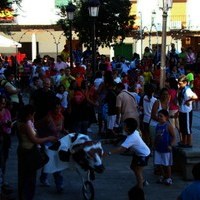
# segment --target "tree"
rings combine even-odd
[[[15,4],[20,5],[21,1],[22,0],[11,0],[13,1],[9,0],[1,0],[0,3],[0,11],[6,8],[9,8],[13,5],[11,4],[17,3]]]
[[[131,4],[129,0],[100,0],[99,16],[96,20],[96,44],[99,46],[110,46],[111,43],[115,42],[119,35],[122,40],[132,31],[132,27],[134,23],[134,16],[131,16],[130,13]],[[80,42],[86,44],[91,44],[92,38],[92,20],[89,16],[87,3],[83,2],[78,2],[74,20],[73,21],[73,27],[74,31],[78,34]],[[67,20],[62,19],[58,22],[61,26],[67,37],[68,35],[69,28],[68,27]],[[61,13],[66,16],[65,13],[65,9],[64,5],[61,9]]]

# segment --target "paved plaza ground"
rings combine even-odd
[[[95,200],[128,200],[127,191],[136,183],[134,175],[129,168],[131,156],[123,155],[112,155],[104,159],[105,171],[103,174],[97,174],[96,179],[93,183],[95,190]],[[81,200],[83,199],[81,190],[82,186],[81,178],[72,166],[70,169],[63,171],[64,181],[64,190],[62,194],[56,193],[55,186],[51,175],[49,175],[51,186],[49,187],[42,187],[38,179],[35,200],[57,200],[55,199],[64,200]],[[176,199],[179,194],[183,188],[191,182],[184,181],[181,175],[175,172],[173,175],[174,184],[170,186],[161,185],[156,183],[157,177],[153,174],[153,170],[152,157],[151,157],[148,165],[145,169],[145,176],[149,183],[149,185],[144,188],[146,200],[172,200]],[[14,187],[15,193],[17,193],[17,158],[16,156],[17,140],[16,136],[12,136],[12,148],[10,152],[10,157],[8,162],[8,166],[6,178],[9,183]],[[199,121],[200,117],[200,111],[194,111],[193,116],[194,116],[193,125],[193,142],[194,148],[200,148],[200,125]],[[104,144],[103,146],[105,150],[110,149],[115,147],[111,144]],[[93,133],[90,133],[96,138],[96,126],[92,126]],[[40,171],[37,172],[40,174]]]

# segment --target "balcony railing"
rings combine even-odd
[[[185,15],[171,15],[169,16],[170,22],[170,29],[177,29],[186,28],[187,26],[187,22],[189,18],[189,16]]]

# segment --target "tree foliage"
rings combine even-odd
[[[100,0],[99,16],[95,19],[96,31],[96,42],[98,46],[110,46],[111,43],[115,42],[119,35],[123,40],[132,30],[132,26],[134,22],[134,16],[130,16],[130,12],[131,4],[129,0]],[[92,29],[93,19],[89,18],[88,6],[86,2],[79,2],[75,13],[75,17],[73,21],[73,30],[78,34],[80,42],[86,44],[90,44],[92,40]],[[67,20],[62,19],[57,23],[61,24],[63,30],[68,37],[69,26],[68,28]],[[61,12],[64,16],[65,13],[65,7],[61,7]]]
[[[21,1],[22,0],[0,0],[0,10],[2,10],[6,8],[9,8],[13,5],[11,4],[17,3],[15,4],[20,5]]]

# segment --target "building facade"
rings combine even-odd
[[[14,54],[18,51],[27,54],[29,59],[33,60],[38,53],[42,56],[47,54],[55,58],[62,50],[67,41],[62,30],[56,23],[60,17],[58,14],[59,10],[56,5],[68,4],[68,1],[58,0],[33,0],[30,7],[30,0],[22,0],[21,8],[19,9],[14,4],[14,9],[18,11],[18,15],[13,23],[0,23],[0,34],[16,41],[22,43],[22,48],[17,49],[11,48],[0,48],[0,53],[7,54]],[[161,45],[162,25],[162,11],[158,6],[158,0],[131,0],[132,6],[130,12],[131,15],[136,15],[136,18],[132,33],[123,41],[123,45],[119,46],[118,51],[115,50],[118,48],[100,48],[99,52],[106,55],[110,55],[111,57],[120,52],[129,52],[129,58],[133,52],[138,52],[141,56],[146,46],[151,47]],[[173,0],[173,7],[168,11],[167,24],[167,51],[170,47],[171,43],[175,44],[177,50],[179,51],[182,46],[187,47],[192,46],[197,53],[200,49],[200,21],[198,20],[200,17],[200,13],[198,10],[199,0]],[[75,45],[78,40],[77,35],[73,34],[73,39]]]
[[[199,2],[198,0],[173,0],[173,5],[171,10],[170,8],[168,12],[167,23],[167,51],[170,47],[171,43],[175,44],[177,51],[180,51],[181,47],[192,47],[195,52],[200,52],[200,22],[199,20],[200,14],[198,6]],[[151,46],[161,45],[162,25],[162,10],[159,8],[157,0],[147,0],[149,1],[141,0],[132,0],[132,5],[131,14],[136,15],[136,19],[135,24],[133,28],[133,50],[141,54],[146,46],[153,47]]]

